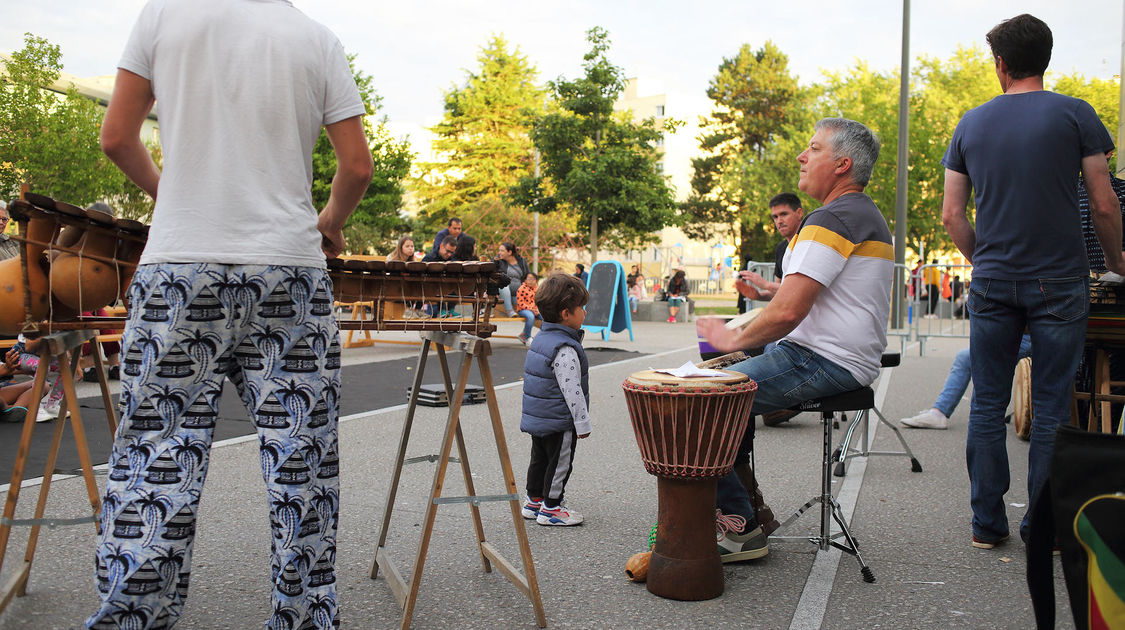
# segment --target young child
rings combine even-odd
[[[541,330],[531,343],[525,363],[521,431],[531,434],[532,448],[526,483],[527,498],[522,510],[523,518],[534,519],[541,525],[571,526],[583,523],[582,515],[563,506],[564,489],[571,473],[576,439],[587,438],[591,431],[588,410],[589,397],[588,362],[581,344],[583,336],[582,326],[588,294],[581,280],[570,274],[553,274],[541,284],[535,294],[535,301],[544,320]]]
[[[536,304],[536,292],[538,285],[538,278],[535,273],[529,271],[524,277],[523,282],[516,293],[517,315],[525,318],[525,324],[523,330],[518,337],[521,342],[526,345],[530,338],[535,321],[541,318],[539,309]]]

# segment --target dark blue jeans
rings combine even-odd
[[[794,407],[805,401],[853,390],[861,387],[848,370],[800,345],[784,340],[763,354],[726,368],[747,374],[758,385],[753,404],[753,413],[757,414]],[[719,479],[716,500],[717,507],[727,514],[737,514],[747,519],[749,530],[757,526],[747,489],[743,487],[734,471]]]
[[[1028,490],[1029,504],[1047,479],[1057,425],[1068,422],[1073,380],[1083,348],[1089,301],[1088,277],[1047,278],[1013,281],[974,276],[970,286],[968,304],[971,325],[970,342],[974,386],[967,437],[966,458],[971,487],[972,531],[977,538],[986,541],[996,541],[1009,533],[1004,497],[1009,488],[1010,478],[1004,418],[1009,401],[1021,337],[1025,326],[1029,329],[1034,355],[1032,365],[1032,428],[1029,455]],[[1028,519],[1026,513],[1019,531],[1026,540]]]

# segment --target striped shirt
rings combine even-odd
[[[805,318],[786,338],[845,368],[862,384],[870,384],[877,378],[882,353],[886,346],[886,333],[889,316],[893,264],[893,250],[890,231],[884,218],[871,199],[864,193],[847,193],[806,216],[798,233],[790,243],[784,263],[785,276],[799,272],[824,286]]]

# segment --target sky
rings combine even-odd
[[[860,58],[879,71],[897,68],[901,57],[902,2],[898,0],[792,1],[730,0],[572,0],[565,2],[418,0],[292,0],[296,7],[333,30],[349,52],[357,54],[357,66],[372,76],[394,136],[409,136],[424,160],[428,128],[441,120],[443,93],[464,82],[467,70],[477,67],[476,55],[492,34],[501,34],[539,69],[541,80],[580,76],[586,29],[598,25],[608,30],[612,43],[609,58],[638,80],[641,95],[666,93],[666,115],[693,123],[710,109],[704,90],[724,57],[732,57],[744,42],[756,49],[770,39],[789,56],[791,69],[804,84],[818,80],[822,70],[845,70]],[[1046,21],[1054,33],[1053,71],[1108,79],[1120,74],[1123,25],[1122,0],[1025,0],[916,0],[912,4],[910,47],[912,59],[922,54],[948,58],[959,45],[987,47],[983,36],[999,21],[1026,11]],[[64,71],[80,76],[111,75],[143,0],[0,0],[0,52],[22,49],[24,32],[31,32],[62,47]],[[668,151],[694,143],[692,125],[669,140]]]

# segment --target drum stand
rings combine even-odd
[[[96,337],[96,330],[77,330],[47,335],[40,338],[39,361],[32,387],[32,396],[24,422],[0,526],[0,567],[6,553],[12,526],[31,526],[30,533],[22,566],[0,589],[0,611],[4,610],[14,596],[26,595],[27,584],[37,544],[40,527],[93,523],[100,532],[100,496],[95,480],[75,389],[73,376],[77,363],[81,344]],[[59,364],[64,396],[55,425],[33,519],[14,519],[40,402],[44,392],[49,365],[56,358]],[[74,518],[43,518],[47,499],[67,417],[68,409],[78,455],[92,511],[90,516]],[[106,411],[111,433],[115,433],[116,423],[111,404],[107,402]],[[100,354],[95,352],[98,369],[102,369]],[[103,380],[103,394],[108,400],[108,390]]]
[[[388,584],[403,610],[401,629],[409,628],[417,599],[425,561],[439,504],[469,503],[482,569],[486,573],[491,572],[492,564],[532,602],[538,627],[546,627],[546,620],[507,447],[487,357],[491,354],[489,341],[472,336],[433,331],[420,332],[423,341],[395,461],[378,540],[369,576],[374,580],[382,567]],[[437,460],[438,464],[433,479],[412,574],[408,585],[387,553],[386,541],[403,465]],[[473,357],[477,359],[507,493],[498,495],[476,495],[460,423],[459,414]],[[406,459],[406,453],[430,346],[435,344],[450,407],[441,449],[438,454]],[[485,538],[479,510],[480,502],[505,500],[509,505],[525,574],[501,555]],[[457,444],[459,461],[467,493],[464,497],[444,497],[442,493],[448,462],[457,460],[450,457],[453,441]],[[445,346],[458,347],[464,354],[455,391],[451,381]]]

